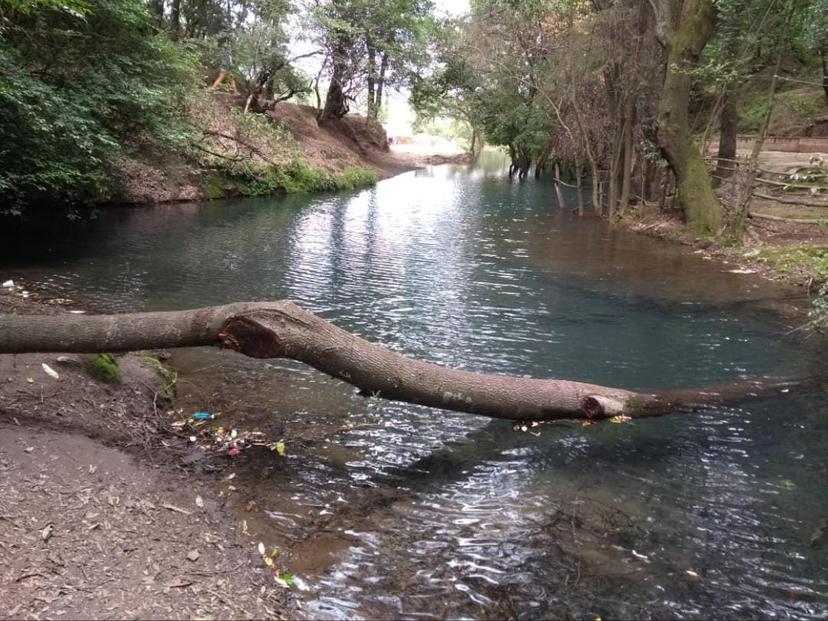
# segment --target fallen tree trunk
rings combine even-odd
[[[530,379],[463,371],[412,359],[365,340],[338,327],[288,301],[239,303],[184,311],[88,316],[83,315],[59,316],[0,315],[0,353],[68,352],[87,353],[213,345],[222,345],[253,358],[291,358],[359,388],[364,395],[499,418],[517,420],[598,419],[621,415],[636,417],[659,415],[679,409],[759,396],[774,392],[790,383],[770,382],[744,382],[713,390],[645,393],[560,379]]]

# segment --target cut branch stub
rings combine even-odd
[[[260,323],[244,316],[234,316],[225,321],[220,330],[218,336],[224,346],[250,357],[262,359],[283,357],[284,353],[284,346],[274,331],[266,328]]]

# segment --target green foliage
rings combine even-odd
[[[809,125],[813,119],[828,114],[828,109],[824,92],[816,87],[798,87],[778,92],[775,98],[774,108],[769,127],[769,134],[779,136],[791,135]],[[762,126],[767,110],[767,94],[764,82],[759,82],[744,95],[739,110],[739,131],[745,133],[756,133]]]
[[[376,172],[367,169],[359,168],[349,168],[332,177],[334,186],[336,190],[350,190],[365,186],[374,185],[378,180],[378,176]]]
[[[816,282],[822,282],[828,280],[828,247],[822,246],[802,245],[798,246],[770,246],[761,248],[757,256],[759,260],[769,266],[780,276],[787,276],[800,274]]]
[[[108,353],[99,354],[90,359],[87,364],[87,368],[90,374],[97,379],[105,382],[112,383],[120,382],[121,378],[121,373],[117,361],[113,355]]]
[[[85,2],[15,2],[27,10],[1,13],[4,38],[0,39],[0,157],[0,197],[8,204],[23,204],[27,199],[57,197],[73,201],[105,198],[111,187],[108,167],[131,146],[151,141],[168,146],[182,143],[187,132],[180,120],[186,94],[193,84],[191,55],[154,31],[143,0],[89,0]],[[73,8],[83,6],[83,13]]]
[[[428,46],[435,28],[435,21],[432,16],[433,4],[431,0],[386,0],[382,2],[371,0],[321,0],[310,12],[309,26],[315,31],[315,38],[331,59],[331,69],[344,93],[345,103],[368,90],[368,116],[376,119],[382,103],[379,99],[381,92],[387,92],[388,87],[400,88],[411,85],[429,62]]]
[[[1,11],[4,7],[22,14],[29,14],[33,11],[39,8],[52,8],[81,13],[85,12],[87,7],[87,2],[84,0],[0,0],[0,9]]]
[[[256,166],[237,167],[230,170],[225,168],[223,177],[213,177],[213,195],[240,194],[250,196],[271,195],[281,193],[289,194],[311,192],[348,190],[374,184],[378,179],[377,173],[369,170],[358,168],[349,168],[338,174],[331,175],[311,166],[300,158],[286,165]],[[220,183],[221,191],[215,188]]]

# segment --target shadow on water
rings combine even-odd
[[[175,351],[172,361],[180,372],[178,407],[221,412],[216,424],[261,432],[286,444],[286,457],[251,449],[231,464],[234,490],[220,486],[256,541],[279,547],[278,562],[310,584],[302,599],[308,617],[668,617],[823,616],[828,614],[827,540],[818,533],[828,514],[828,429],[825,386],[820,381],[767,400],[628,424],[542,426],[540,436],[513,432],[509,423],[362,398],[349,387],[292,362],[252,360],[213,348]],[[292,298],[337,324],[399,351],[452,366],[496,373],[569,378],[637,388],[695,386],[777,372],[825,378],[822,344],[786,335],[796,320],[797,294],[704,260],[676,247],[557,210],[546,182],[508,183],[496,162],[489,168],[435,167],[382,182],[374,189],[333,196],[309,196],[107,211],[57,241],[19,231],[0,250],[3,272],[24,277],[49,294],[89,299],[105,310],[180,308],[246,299]]]

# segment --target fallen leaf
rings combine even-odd
[[[280,455],[284,455],[285,453],[285,444],[282,442],[277,442],[275,446],[275,448],[276,452]]]
[[[619,424],[632,420],[630,416],[622,415],[618,415],[610,418],[609,421],[610,423]]]

